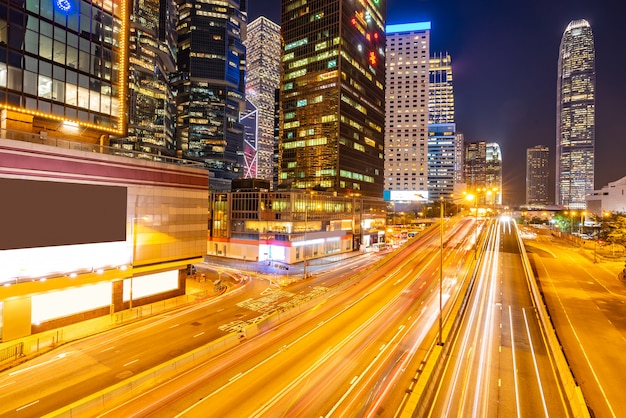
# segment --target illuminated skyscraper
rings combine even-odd
[[[430,44],[430,21],[387,26],[386,120],[385,131],[385,189],[390,192],[389,200],[407,200],[414,196],[416,200],[428,199],[428,127]]]
[[[452,68],[450,54],[435,54],[430,58],[428,107],[428,190],[430,199],[448,198],[454,193],[455,173],[455,134],[456,128],[455,119]]]
[[[283,79],[281,97],[282,113],[280,142],[279,181],[295,188],[314,188],[344,193],[358,193],[366,196],[383,197],[384,157],[385,37],[386,0],[353,1],[349,0],[283,0],[281,25],[284,43],[282,66]]]
[[[94,2],[81,0],[38,2],[16,2],[0,0],[3,11],[0,15],[0,128],[5,129],[31,132],[49,138],[53,137],[107,145],[109,135],[124,135],[126,129],[125,112],[127,77],[127,51],[129,2],[125,0],[113,2]]]
[[[465,143],[464,162],[464,175],[468,190],[472,191],[481,188],[485,188],[487,184],[486,179],[486,149],[487,143],[484,141]]]
[[[556,183],[556,204],[575,209],[585,209],[585,195],[594,190],[595,117],[595,55],[593,33],[587,20],[576,20],[569,23],[562,37],[559,53],[557,88]]]
[[[247,30],[247,38],[245,44],[247,53],[246,62],[246,98],[258,108],[257,160],[256,177],[273,182],[273,163],[275,136],[274,130],[275,120],[275,92],[280,86],[280,71],[281,43],[280,26],[265,17],[261,16],[249,24]]]
[[[133,0],[133,14],[130,20],[128,88],[128,132],[126,136],[111,139],[111,146],[158,155],[175,156],[177,151],[175,133],[175,115],[176,109],[174,97],[168,76],[176,71],[176,29],[177,17],[175,0],[158,1],[154,0]]]
[[[487,143],[485,149],[485,187],[492,196],[486,199],[487,203],[502,204],[502,153],[499,144],[495,143]]]
[[[183,157],[203,162],[216,178],[231,179],[243,176],[243,155],[244,129],[240,121],[240,113],[245,111],[245,48],[242,42],[246,36],[246,0],[177,0],[179,18],[178,31],[178,73],[171,78],[176,92],[177,118],[176,130]]]
[[[549,150],[548,146],[538,145],[527,149],[526,170],[526,204],[531,205],[536,204],[545,205],[549,203],[548,199],[549,157]]]

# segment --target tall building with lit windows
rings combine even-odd
[[[256,177],[270,181],[273,187],[273,160],[275,144],[275,91],[280,87],[281,51],[281,41],[280,26],[265,17],[261,16],[250,23],[247,28],[247,37],[244,43],[247,52],[246,63],[246,99],[255,105],[258,110],[258,134],[256,139],[257,149],[257,160]]]
[[[503,191],[502,186],[502,154],[501,149],[498,143],[487,143],[485,149],[485,188],[489,190],[492,195],[486,201],[497,204],[502,204],[502,195]]]
[[[428,127],[430,40],[431,22],[418,22],[387,26],[387,49],[385,155],[385,180],[386,200],[428,200]]]
[[[585,195],[594,190],[595,121],[595,52],[593,34],[590,25],[585,19],[570,21],[563,34],[559,51],[557,87],[556,154],[556,204],[575,209],[582,209],[586,208]]]
[[[154,0],[133,0],[128,43],[129,53],[128,88],[128,132],[126,136],[111,139],[111,145],[119,148],[157,155],[176,156],[177,149],[175,134],[175,100],[168,77],[176,71],[176,28],[177,18],[175,0],[158,1]]]
[[[125,118],[127,51],[129,2],[125,0],[114,2],[94,2],[81,0],[17,2],[2,0],[2,11],[0,18],[0,129],[35,133],[44,138],[64,138],[85,142],[107,144],[109,135],[124,135],[126,128]]]
[[[349,0],[282,0],[281,23],[283,42],[281,109],[282,120],[279,154],[279,182],[294,188],[330,190],[340,193],[382,197],[384,168],[385,36],[386,0],[353,1]]]
[[[456,145],[455,136],[456,131],[452,71],[451,58],[449,54],[436,53],[430,58],[429,73],[428,118],[429,122],[428,135],[428,190],[430,199],[449,198],[453,195],[455,182],[455,149]]]
[[[526,205],[533,205],[537,204],[546,206],[549,202],[548,191],[549,167],[549,150],[548,146],[538,145],[527,149],[526,168]]]
[[[177,116],[176,134],[183,157],[203,162],[215,178],[224,179],[243,177],[244,126],[240,123],[240,113],[245,111],[245,48],[243,44],[246,29],[247,9],[245,0],[177,0],[179,21],[177,46],[178,72],[171,79],[176,96]]]

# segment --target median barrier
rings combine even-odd
[[[540,293],[522,240],[518,232],[517,237],[523,264],[531,294],[532,299],[538,315],[540,324],[555,368],[574,417],[591,417],[580,387],[576,382],[561,346]]]

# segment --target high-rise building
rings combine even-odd
[[[487,143],[485,149],[485,187],[487,195],[486,203],[502,204],[502,154],[499,144],[495,143]]]
[[[2,0],[3,12],[0,16],[0,129],[32,132],[46,138],[61,138],[106,145],[109,135],[124,135],[126,130],[126,113],[128,14],[130,5],[128,1],[94,3],[82,0],[25,3]],[[5,131],[4,137],[13,137]]]
[[[526,205],[532,205],[536,204],[541,205],[546,205],[549,203],[548,190],[549,166],[549,150],[548,146],[538,145],[527,149],[526,166]]]
[[[282,66],[283,79],[281,97],[282,113],[280,143],[279,181],[294,188],[313,188],[343,193],[357,193],[365,196],[382,197],[384,169],[385,33],[386,1],[315,0],[304,2],[300,0],[283,0],[281,24],[284,44]]]
[[[428,118],[429,122],[428,131],[428,191],[430,200],[436,200],[440,198],[449,198],[454,194],[455,172],[455,133],[456,129],[455,120],[452,68],[450,54],[434,54],[430,59],[428,91]]]
[[[177,0],[179,20],[178,29],[178,71],[171,79],[176,94],[177,116],[177,138],[183,157],[203,162],[216,179],[231,179],[243,176],[243,155],[244,129],[240,121],[240,113],[245,110],[245,48],[242,42],[245,38],[247,13],[246,1],[232,0]]]
[[[258,176],[258,149],[259,127],[259,110],[250,100],[246,99],[246,109],[241,115],[241,123],[243,124],[245,132],[244,145],[244,165],[243,178],[249,178],[256,179]]]
[[[451,123],[455,123],[455,112],[453,82],[453,73],[452,69],[451,58],[449,54],[437,53],[432,56],[429,61],[428,108],[428,119],[430,124]]]
[[[176,28],[177,18],[175,1],[134,0],[130,20],[129,47],[128,94],[128,131],[126,136],[111,139],[111,146],[158,155],[175,156],[177,151],[175,132],[175,100],[168,77],[176,70]]]
[[[437,200],[440,198],[450,198],[454,192],[455,166],[455,123],[439,123],[429,125],[428,154],[428,195],[431,200]]]
[[[593,34],[589,23],[585,20],[576,20],[569,23],[562,36],[559,52],[557,88],[556,179],[556,204],[575,209],[585,209],[585,195],[594,190],[595,117],[595,54]]]
[[[486,187],[487,183],[486,178],[486,141],[479,141],[477,142],[470,142],[465,144],[464,161],[464,175],[468,190],[472,191]]]
[[[385,188],[390,194],[389,200],[403,200],[415,196],[416,200],[428,199],[428,128],[430,41],[430,22],[420,22],[387,26],[387,35],[386,115],[385,134]]]
[[[454,180],[455,186],[462,187],[462,185],[465,181],[464,174],[464,134],[457,131],[455,134],[455,155],[454,159],[455,161],[455,165]]]
[[[247,28],[247,38],[244,43],[247,52],[246,63],[246,99],[253,103],[258,110],[258,135],[256,140],[257,148],[257,168],[256,177],[263,179],[270,180],[273,186],[273,162],[275,139],[274,125],[275,119],[275,92],[280,86],[280,71],[281,41],[280,26],[265,17],[261,16],[250,23]]]

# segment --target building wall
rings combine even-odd
[[[0,87],[1,128],[36,133],[42,132],[51,137],[62,137],[85,142],[98,143],[103,135],[125,133],[125,113],[127,53],[126,42],[128,34],[128,1],[93,3],[81,0],[69,2],[27,2],[17,3],[3,0],[5,13],[0,20]]]
[[[594,190],[595,128],[595,52],[593,34],[589,23],[585,20],[577,20],[569,23],[562,36],[559,52],[557,85],[556,146],[556,204],[575,209],[585,209],[585,195]]]
[[[526,205],[541,204],[545,205],[549,203],[548,191],[549,169],[549,147],[539,145],[528,149],[527,150],[526,187]]]
[[[357,2],[346,0],[316,0],[305,2],[298,0],[287,0],[282,3],[281,27],[284,40],[282,69],[283,79],[281,96],[282,120],[279,165],[279,182],[294,188],[323,190],[374,197],[383,197],[384,158],[385,38],[386,1],[370,2]]]
[[[402,25],[391,25],[387,27],[387,71],[386,75],[385,174],[384,184],[385,190],[402,191],[428,191],[428,123],[430,48],[430,22],[422,22]]]
[[[65,222],[74,216],[77,226],[97,229],[98,224],[113,220],[113,227],[121,230],[121,237],[101,238],[96,234],[87,233],[82,243],[57,243],[47,246],[21,246],[0,250],[0,302],[23,299],[32,305],[32,322],[17,329],[2,327],[7,333],[2,340],[28,335],[55,326],[63,318],[69,317],[76,322],[91,315],[99,315],[140,305],[149,300],[171,297],[185,292],[184,282],[179,279],[187,264],[201,260],[206,250],[208,195],[208,179],[206,170],[178,165],[152,162],[92,152],[0,139],[0,179],[36,182],[44,188],[61,184],[111,188],[125,192],[120,217],[117,213],[117,205],[104,207],[91,213],[72,213],[72,208],[83,207],[81,194],[63,196],[63,206],[69,212],[50,219],[54,200],[41,195],[28,197],[18,192],[4,193],[7,201],[32,211],[33,221],[11,226],[17,216],[6,216],[14,209],[5,205],[0,208],[1,230],[20,231],[24,234],[35,236],[43,233],[37,222]],[[2,325],[11,323],[14,309],[3,309]],[[117,281],[122,282],[122,295],[115,291]],[[67,306],[60,306],[63,295],[69,296]],[[134,299],[131,291],[133,280],[136,286]],[[78,311],[71,310],[74,304],[81,306]],[[150,287],[161,289],[150,294]],[[20,310],[20,319],[26,314]],[[138,289],[147,288],[143,294]]]
[[[258,125],[257,154],[258,157],[257,177],[272,181],[271,187],[275,187],[273,180],[274,132],[275,98],[275,91],[280,88],[280,71],[281,43],[280,26],[265,17],[261,16],[250,23],[247,28],[247,38],[244,43],[247,51],[246,62],[246,96],[259,110]]]

